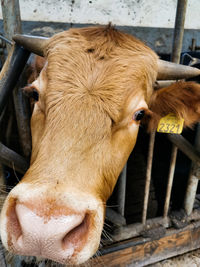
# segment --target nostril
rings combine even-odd
[[[87,214],[85,216],[79,225],[78,225],[65,235],[62,241],[62,246],[64,250],[72,246],[72,244],[74,248],[78,248],[81,249],[81,247],[85,244],[87,239],[89,226],[90,222],[90,216],[91,215]]]
[[[56,206],[54,214],[49,214],[49,210],[45,208],[48,212],[41,214],[40,210],[41,206],[36,210],[37,206],[33,209],[31,205],[33,203],[20,203],[19,200],[15,200],[12,204],[8,206],[6,213],[7,219],[6,223],[7,237],[6,244],[9,250],[17,254],[29,256],[34,256],[46,258],[63,263],[73,258],[79,257],[79,253],[81,253],[81,259],[87,250],[88,246],[91,242],[94,230],[96,215],[96,211],[91,210],[73,211],[68,207]],[[92,246],[93,251],[97,248]]]
[[[12,236],[15,240],[16,241],[18,240],[21,235],[22,237],[22,230],[19,219],[16,209],[16,200],[13,204],[12,206],[11,204],[7,212],[8,219],[8,223],[7,225],[8,229],[8,233],[12,233]]]

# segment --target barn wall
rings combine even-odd
[[[20,0],[21,17],[23,21],[23,32],[25,33],[40,34],[50,36],[54,33],[76,26],[83,26],[93,24],[105,24],[111,22],[128,32],[136,36],[145,42],[158,53],[167,54],[171,53],[171,48],[175,16],[177,0],[119,0],[33,0]],[[185,28],[186,28],[184,37],[183,48],[185,52],[191,44],[192,37],[196,39],[198,45],[200,45],[200,20],[198,18],[200,7],[200,0],[188,0],[188,4],[186,16]],[[2,21],[0,21],[0,31],[3,32]],[[0,19],[2,19],[1,9],[0,11]]]
[[[127,26],[150,27],[173,28],[177,2],[177,0],[122,0],[33,0],[20,0],[21,14],[22,19],[28,21],[44,21],[78,23],[82,23],[86,24],[90,23],[99,24],[106,24],[111,21],[116,25]],[[185,26],[188,29],[200,29],[200,20],[197,19],[199,15],[200,5],[200,1],[196,0],[188,0],[188,5]]]

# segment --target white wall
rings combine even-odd
[[[20,2],[21,14],[22,20],[31,21],[44,21],[76,23],[91,23],[106,24],[110,22],[117,25],[128,26],[136,26],[166,28],[173,28],[176,10],[177,0],[19,0]],[[200,0],[188,0],[185,28],[190,29],[200,29]],[[2,18],[1,10],[0,12],[0,18]]]

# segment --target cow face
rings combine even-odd
[[[145,45],[131,36],[121,33],[108,26],[108,28],[100,28],[75,29],[56,35],[49,40],[45,48],[46,64],[37,80],[33,82],[29,89],[37,94],[31,122],[32,136],[32,151],[31,166],[21,181],[10,193],[4,205],[1,216],[1,235],[4,246],[9,250],[17,254],[37,256],[50,259],[65,264],[80,264],[92,256],[98,248],[103,224],[106,201],[112,192],[118,177],[135,144],[141,119],[148,110],[147,103],[150,99],[152,92],[152,86],[157,76],[157,56]]]
[[[152,85],[156,77],[157,57],[151,50],[132,37],[118,32],[113,29],[91,28],[92,29],[73,30],[56,35],[49,42],[46,48],[46,54],[47,62],[37,80],[33,82],[29,90],[33,90],[37,95],[31,122],[32,136],[32,151],[31,166],[20,183],[10,192],[3,209],[1,219],[1,233],[3,242],[6,248],[15,253],[25,255],[33,255],[51,259],[58,262],[68,264],[78,264],[83,262],[93,255],[98,248],[103,224],[106,201],[112,192],[119,174],[135,144],[140,123],[147,107],[146,100],[152,90]]]

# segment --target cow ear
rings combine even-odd
[[[200,121],[200,85],[194,82],[178,82],[173,84],[168,87],[160,89],[154,92],[151,97],[149,105],[149,109],[146,113],[145,123],[147,123],[149,132],[157,129],[158,124],[160,119],[170,113],[174,113],[178,117],[184,119],[184,127],[192,127],[194,123]]]

